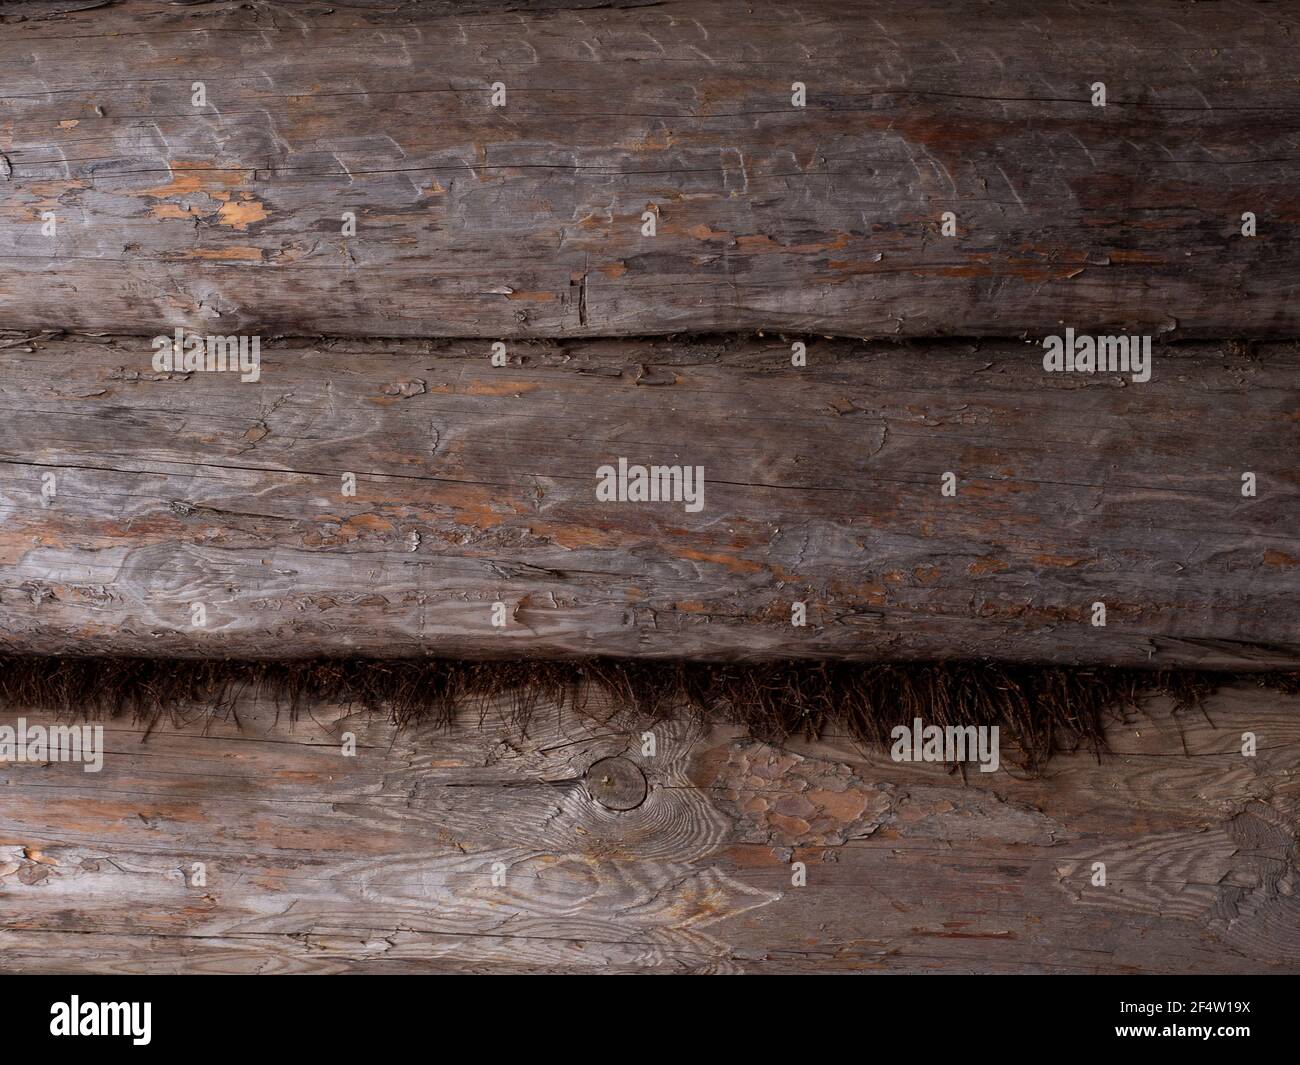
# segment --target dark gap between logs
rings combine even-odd
[[[198,707],[210,716],[237,721],[236,702],[245,695],[267,698],[293,719],[313,704],[341,703],[386,717],[400,727],[423,724],[446,728],[465,710],[478,711],[480,726],[492,706],[523,730],[536,709],[559,705],[601,717],[629,708],[653,722],[682,716],[697,724],[735,723],[760,740],[777,743],[794,736],[814,738],[829,727],[839,727],[863,747],[890,747],[890,732],[896,725],[998,726],[1016,764],[1032,773],[1056,752],[1089,749],[1099,757],[1106,750],[1105,729],[1155,695],[1172,697],[1174,716],[1203,709],[1204,699],[1225,683],[1251,683],[1289,694],[1300,694],[1300,672],[1238,673],[951,662],[886,664],[800,661],[739,664],[640,661],[624,659],[548,660],[359,659],[235,660],[59,656],[0,656],[0,710],[43,709],[69,719],[128,718],[151,729],[161,722],[185,723]]]

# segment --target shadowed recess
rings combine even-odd
[[[760,740],[778,743],[794,735],[812,739],[831,727],[841,729],[864,747],[889,747],[891,729],[920,719],[928,726],[999,726],[1004,740],[1020,751],[1016,764],[1033,772],[1056,752],[1088,748],[1099,756],[1106,750],[1105,729],[1155,695],[1171,697],[1175,714],[1202,710],[1205,697],[1227,683],[1249,682],[1289,694],[1300,694],[1300,673],[1226,673],[1079,667],[1017,666],[961,662],[883,664],[780,662],[755,664],[657,663],[605,658],[572,661],[420,659],[197,660],[132,657],[0,656],[0,710],[46,709],[71,718],[127,717],[150,725],[190,721],[195,710],[237,723],[236,703],[243,697],[267,698],[293,718],[316,703],[341,703],[387,717],[398,725],[450,726],[463,711],[478,711],[480,728],[491,706],[525,730],[535,709],[559,706],[602,718],[627,708],[655,721],[683,716],[697,723],[738,723]]]

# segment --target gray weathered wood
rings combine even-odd
[[[1099,763],[1086,753],[1054,759],[1043,779],[969,772],[966,783],[935,765],[896,765],[883,754],[863,756],[835,737],[778,751],[724,730],[700,736],[658,725],[656,757],[641,756],[643,723],[620,714],[607,722],[541,713],[525,737],[495,718],[448,734],[404,733],[318,705],[292,728],[267,707],[240,706],[244,729],[197,720],[183,732],[110,725],[104,769],[90,775],[74,764],[0,764],[0,970],[7,972],[318,972],[521,971],[1197,973],[1300,973],[1300,778],[1300,702],[1251,688],[1227,689],[1179,727],[1161,702],[1110,735],[1115,754]],[[633,762],[649,781],[646,799],[628,811],[609,810],[588,793],[588,769],[608,756]],[[355,759],[339,754],[345,729],[360,739]],[[807,887],[792,887],[790,862],[807,864]],[[1241,756],[1241,733],[1256,732],[1258,756]],[[195,861],[206,865],[206,886],[191,884]],[[1091,883],[1097,861],[1106,863],[1106,887]],[[491,883],[497,862],[507,871],[504,885]]]
[[[880,344],[809,340],[807,368],[791,368],[789,342],[776,339],[512,343],[508,367],[490,366],[486,342],[283,342],[266,345],[257,384],[228,373],[154,374],[146,339],[12,338],[0,351],[0,638],[7,650],[280,657],[315,653],[629,655],[695,658],[826,656],[881,659],[991,657],[1006,660],[1254,668],[1300,664],[1300,346],[1179,345],[1157,349],[1151,380],[1043,372],[1040,347],[1015,342]],[[597,502],[596,469],[625,456],[633,463],[699,465],[705,469],[705,504]],[[790,626],[794,601],[807,602],[808,627]],[[492,627],[492,603],[506,603],[509,625]],[[1255,473],[1259,495],[1242,497],[1242,472]],[[206,604],[207,627],[192,627],[192,603]],[[1106,627],[1091,625],[1092,603],[1107,605]],[[958,477],[954,499],[940,492],[947,471]],[[357,475],[356,497],[343,495],[344,473]],[[57,494],[41,497],[49,473]]]
[[[126,0],[106,5],[20,5],[0,11],[0,270],[0,327],[67,327],[147,335],[178,323],[220,332],[489,336],[614,335],[775,327],[848,335],[1011,334],[1065,324],[1191,335],[1297,335],[1300,318],[1300,193],[1295,68],[1298,15],[1288,4],[1010,0],[985,4],[907,0],[758,5],[722,0],[637,5],[444,3],[431,4],[211,3]],[[958,237],[940,235],[942,212],[957,214]],[[1258,215],[1258,237],[1241,237],[1244,211]],[[1091,106],[1091,84],[1106,83],[1107,107]],[[340,235],[343,212],[356,212],[357,236]],[[793,82],[806,83],[807,107],[792,107]],[[644,211],[657,215],[657,236],[640,235]],[[507,86],[507,106],[490,106],[493,83]],[[58,217],[56,236],[41,235],[44,212]],[[205,83],[206,105],[191,104],[193,82]]]

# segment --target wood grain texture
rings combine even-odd
[[[1252,669],[1300,664],[1300,422],[1300,346],[1173,345],[1157,349],[1151,380],[1043,372],[1041,347],[1016,342],[876,344],[810,340],[807,368],[791,368],[788,341],[720,339],[514,343],[508,367],[491,367],[484,343],[289,341],[267,343],[256,384],[229,373],[153,373],[145,339],[11,337],[0,352],[0,635],[7,650],[277,657],[324,653],[577,656],[594,654],[716,659],[832,656],[863,659],[964,658]],[[625,456],[632,462],[703,466],[705,507],[596,500],[597,468]],[[790,626],[792,602],[808,603],[808,627]],[[1257,475],[1258,496],[1242,497],[1242,471]],[[507,605],[507,627],[492,627],[492,603]],[[1107,626],[1091,625],[1092,603],[1107,604]],[[192,627],[192,603],[205,603],[207,627]],[[957,496],[940,491],[946,471],[957,474]],[[357,475],[356,497],[342,494],[345,472]],[[41,496],[49,473],[57,494]]]
[[[1296,700],[1238,687],[1212,698],[1208,714],[1174,722],[1161,702],[1111,733],[1112,757],[1062,756],[1042,779],[970,772],[966,783],[937,765],[897,765],[882,754],[861,755],[835,737],[778,750],[722,730],[700,735],[659,725],[655,757],[641,756],[643,724],[618,713],[606,721],[540,713],[524,737],[490,713],[482,729],[394,734],[388,725],[320,705],[291,728],[267,706],[240,705],[243,730],[215,721],[152,733],[111,723],[103,772],[88,775],[76,764],[0,764],[0,970],[7,972],[409,972],[434,971],[682,972],[1299,973],[1300,716]],[[619,757],[644,773],[647,794],[632,810],[609,809],[590,792],[593,765]],[[339,754],[344,730],[359,737],[356,758]],[[1246,729],[1258,736],[1256,758],[1239,753]],[[791,886],[792,861],[807,865],[807,886]],[[1106,863],[1106,887],[1091,883],[1097,861]],[[192,884],[194,862],[206,865],[206,885]],[[498,861],[506,881],[491,883]]]
[[[1008,335],[1055,326],[1202,336],[1295,336],[1300,322],[1300,162],[1294,58],[1300,19],[1288,4],[1012,0],[974,5],[947,0],[755,5],[727,0],[635,4],[353,3],[168,4],[160,0],[124,0],[109,4],[15,4],[0,12],[0,270],[0,325],[153,334],[177,323],[218,332],[523,337],[782,328],[843,335]],[[1259,236],[1241,237],[1242,212],[1258,215]],[[942,212],[957,214],[958,237],[940,236]],[[1109,105],[1092,107],[1090,85],[1105,82]],[[342,212],[356,212],[357,236],[340,235]],[[807,84],[807,107],[792,107],[793,82]],[[640,235],[644,211],[657,215],[657,236]],[[507,106],[491,107],[491,85],[507,86]],[[41,235],[43,213],[58,216],[56,236]],[[191,105],[193,82],[205,83],[207,104]]]

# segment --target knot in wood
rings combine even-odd
[[[627,811],[635,808],[643,802],[648,792],[648,786],[644,773],[636,764],[623,757],[609,757],[597,761],[588,769],[585,779],[586,788],[592,799],[606,808],[618,811]]]

